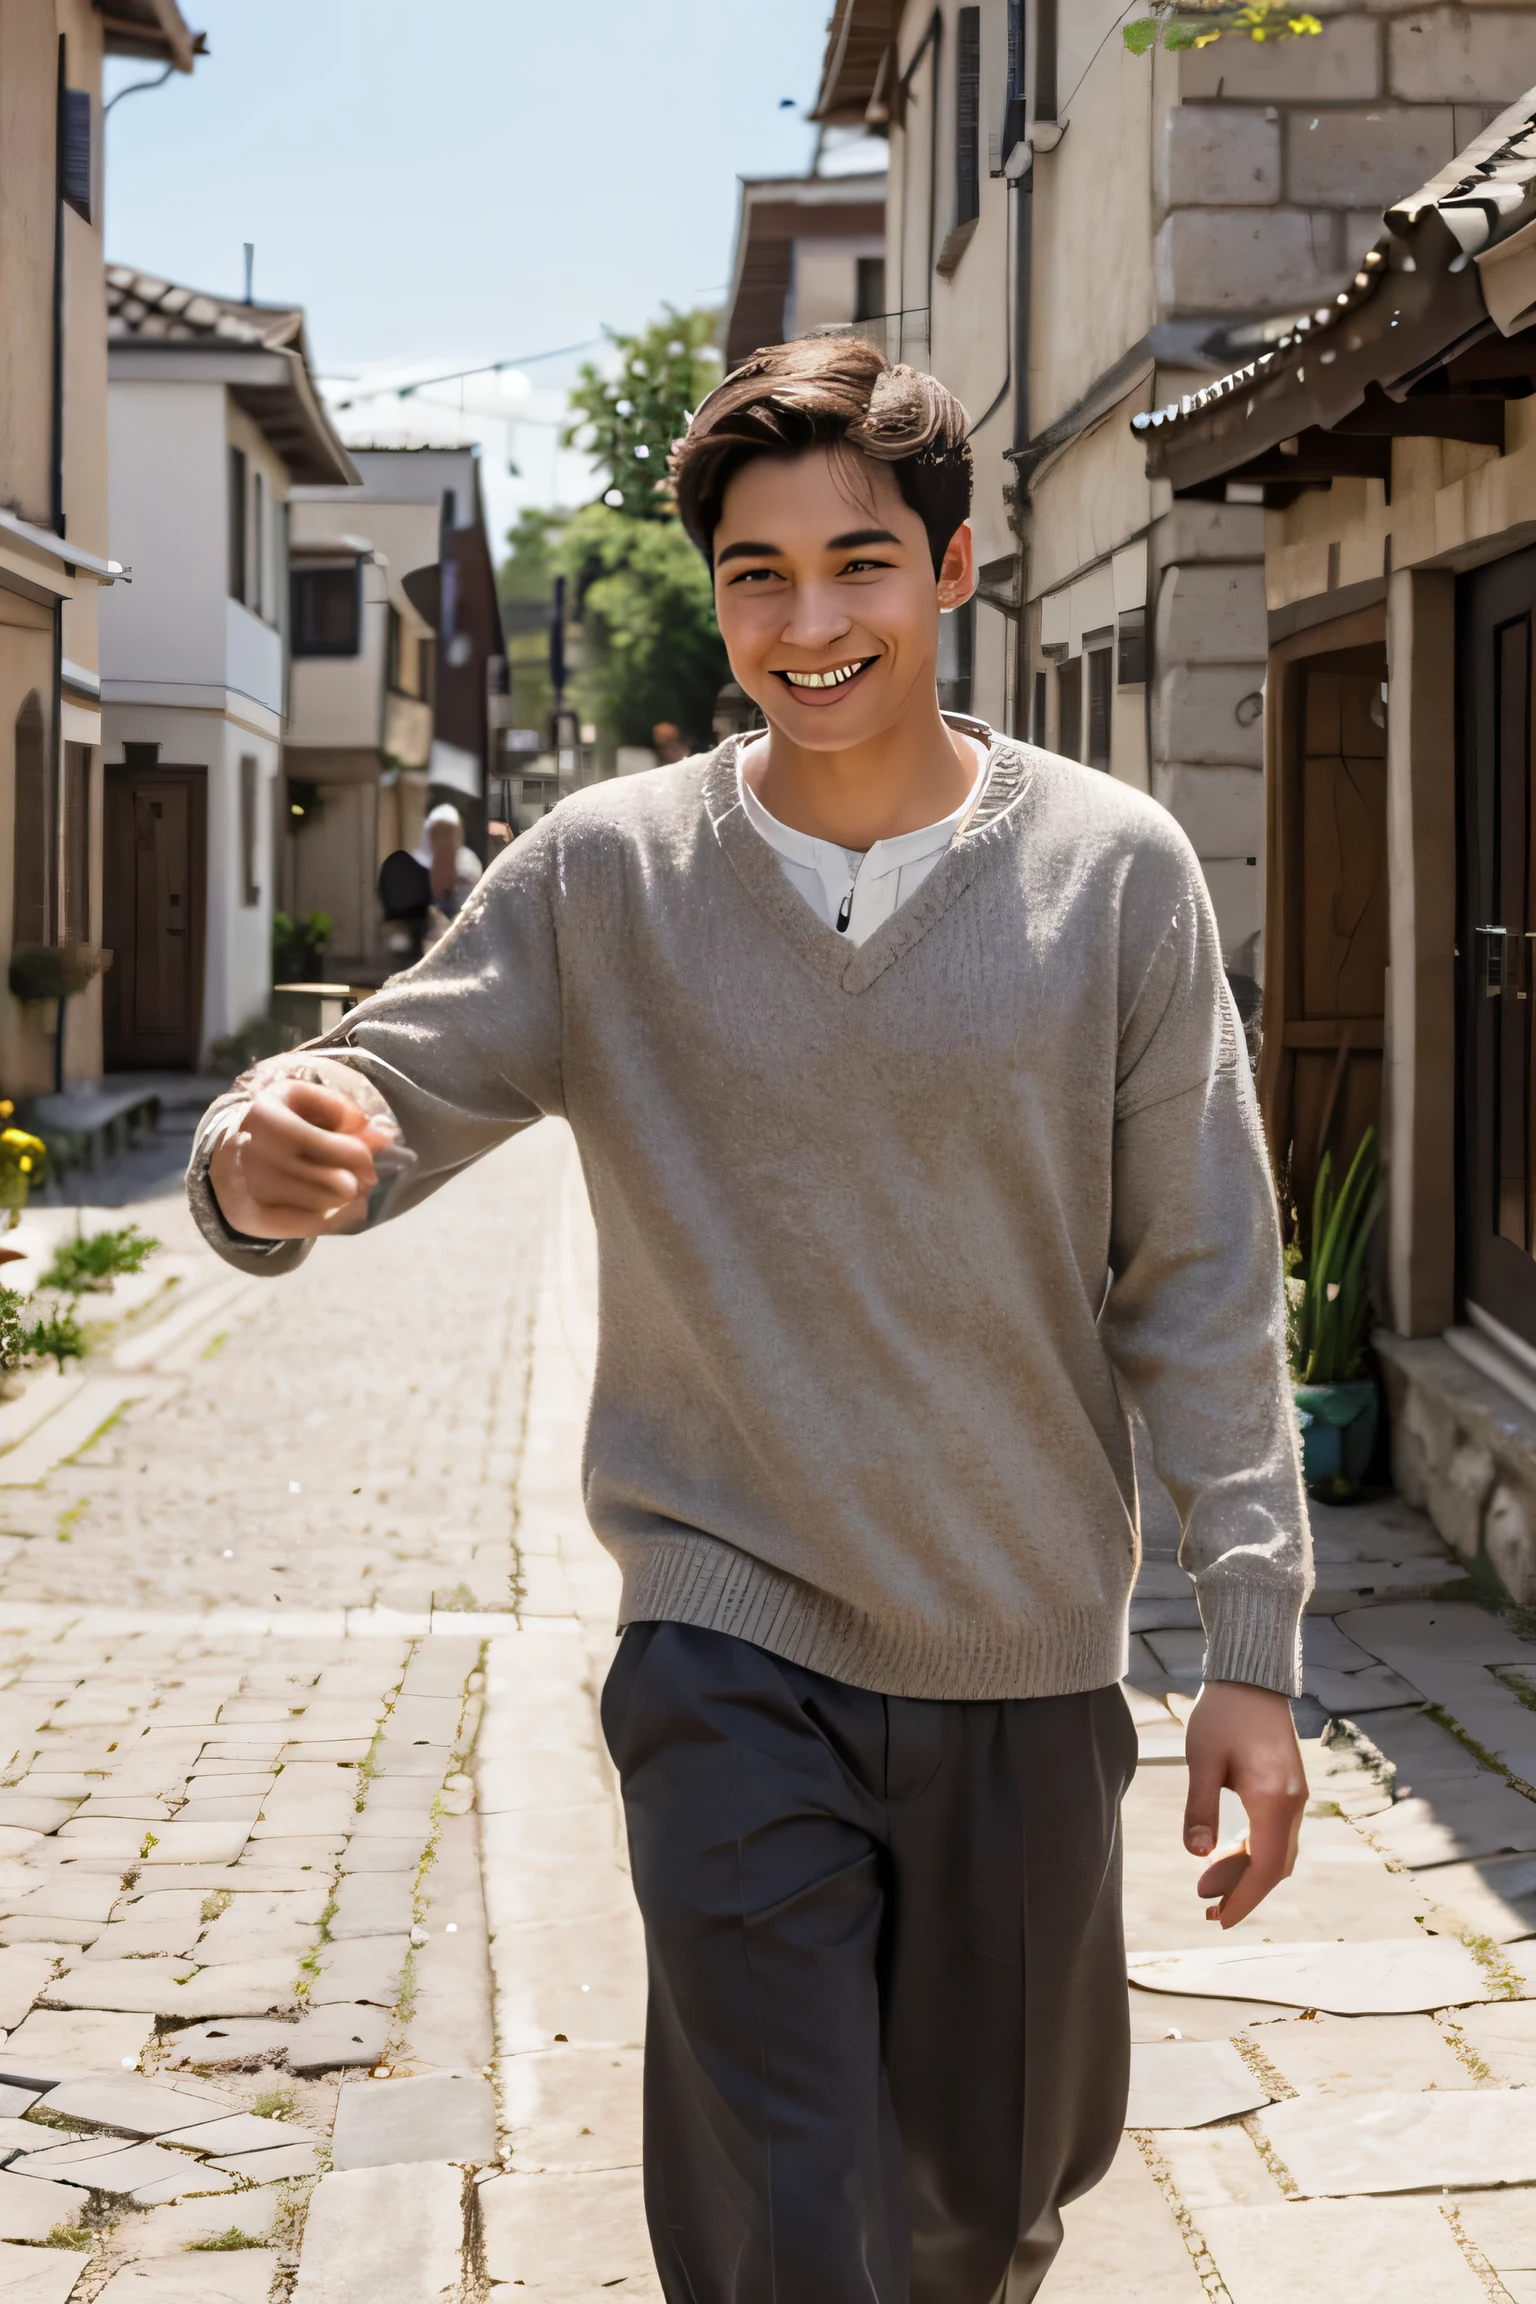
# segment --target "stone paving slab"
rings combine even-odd
[[[377,2167],[334,2172],[321,2178],[309,2208],[293,2304],[459,2304],[465,2222],[464,2177],[456,2166],[415,2162],[406,2167]]]
[[[271,2251],[258,2249],[200,2254],[197,2258],[165,2258],[129,2265],[114,2275],[102,2293],[98,2304],[266,2304],[280,2259]]]
[[[1304,1944],[1224,1943],[1196,1949],[1131,1955],[1128,1966],[1132,1980],[1144,1989],[1271,2001],[1343,2015],[1407,2013],[1484,2001],[1494,1996],[1493,1979],[1460,1942],[1422,1937],[1405,1941]]]
[[[1421,2013],[1348,2017],[1316,2015],[1306,2018],[1288,2017],[1265,2027],[1257,2043],[1267,2063],[1300,2093],[1353,2094],[1385,2091],[1466,2089],[1476,2084],[1474,2069],[1431,2018]],[[1481,2011],[1460,2010],[1457,2018],[1462,2030],[1479,2020]],[[1508,2006],[1536,2017],[1536,2003],[1515,2003]]]
[[[1258,2119],[1258,2126],[1290,2173],[1300,2193],[1306,2197],[1375,2194],[1495,2184],[1536,2184],[1536,2123],[1529,2094],[1521,2089],[1489,2089],[1450,2094],[1393,2092],[1296,2099],[1270,2106]]]
[[[1346,2294],[1349,2304],[1487,2304],[1487,2291],[1459,2248],[1450,2227],[1434,2202],[1350,2199],[1208,2209],[1201,2213],[1201,2229],[1232,2304],[1339,2304]]]
[[[153,2019],[134,2015],[35,2008],[0,2046],[0,2080],[47,2087],[67,2079],[120,2068],[135,2069],[154,2032]]]
[[[1197,2127],[1254,2111],[1271,2102],[1271,2091],[1257,2080],[1236,2047],[1226,2040],[1166,2042],[1132,2045],[1130,2096],[1124,2123],[1127,2128],[1163,2129]]]
[[[340,2090],[332,2149],[335,2167],[343,2169],[446,2160],[480,2166],[495,2159],[497,2128],[495,2100],[489,2082],[480,2073],[436,2073],[390,2080],[359,2082]]]
[[[1536,2087],[1536,2001],[1500,2002],[1481,2008],[1466,2008],[1455,2011],[1454,2029],[1494,2083],[1516,2086]]]
[[[1136,2304],[1203,2304],[1205,2293],[1179,2228],[1133,2140],[1126,2138],[1107,2176],[1094,2192],[1063,2210],[1065,2240],[1044,2289],[1052,2304],[1106,2304],[1110,2298],[1136,2298]]]
[[[658,2304],[662,2293],[646,2236],[639,2170],[634,2169],[595,2175],[506,2175],[482,2184],[477,2194],[488,2277],[550,2304],[597,2304],[619,2292]]]
[[[67,2304],[87,2269],[87,2258],[72,2251],[57,2251],[0,2243],[0,2304]]]

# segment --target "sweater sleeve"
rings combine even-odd
[[[1191,856],[1186,881],[1133,1000],[1122,1034],[1114,1145],[1111,1269],[1101,1332],[1123,1388],[1145,1419],[1157,1469],[1182,1522],[1181,1562],[1192,1576],[1207,1640],[1205,1678],[1253,1683],[1293,1696],[1300,1692],[1299,1618],[1311,1585],[1311,1544],[1286,1356],[1282,1260],[1276,1206],[1244,1045],[1222,964],[1214,916]]]
[[[333,1031],[290,1054],[263,1061],[211,1106],[199,1128],[188,1172],[188,1202],[205,1238],[225,1260],[256,1275],[277,1275],[297,1267],[314,1243],[307,1240],[264,1242],[233,1232],[224,1219],[208,1178],[212,1153],[239,1120],[255,1089],[275,1077],[297,1074],[349,1095],[363,1110],[392,1119],[401,1132],[401,1149],[378,1155],[379,1185],[369,1200],[367,1227],[407,1210],[511,1135],[562,1108],[560,986],[553,899],[559,850],[552,816],[514,843],[477,883],[448,932],[425,958],[351,1011]]]

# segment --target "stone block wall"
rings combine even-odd
[[[1317,0],[1323,33],[1263,45],[1232,37],[1178,57],[1171,76],[1175,99],[1154,124],[1155,289],[1160,322],[1209,321],[1213,366],[1235,357],[1222,332],[1276,314],[1301,310],[1335,293],[1382,230],[1382,210],[1423,183],[1536,80],[1536,6],[1490,0],[1410,6],[1388,0]],[[1206,869],[1229,969],[1260,974],[1264,828],[1261,693],[1268,653],[1262,512],[1255,507],[1177,504],[1151,530],[1148,604],[1153,640],[1149,709],[1152,791],[1179,817]]]
[[[1336,290],[1381,229],[1381,210],[1435,173],[1493,116],[1536,82],[1536,7],[1493,4],[1365,5],[1335,2],[1319,35],[1261,44],[1230,38],[1178,58],[1177,102],[1164,116],[1157,162],[1157,288],[1162,317],[1226,319],[1291,310]]]
[[[1409,1503],[1428,1512],[1441,1536],[1469,1563],[1480,1560],[1493,1570],[1509,1597],[1524,1606],[1536,1606],[1536,1414],[1438,1338],[1406,1340],[1380,1331],[1374,1340],[1385,1378],[1391,1413],[1393,1484]]]

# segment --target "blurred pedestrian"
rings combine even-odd
[[[452,803],[440,803],[427,813],[415,857],[429,869],[433,906],[447,922],[456,916],[466,896],[482,875],[483,867],[477,854],[465,843],[462,817]]]
[[[688,757],[688,748],[677,725],[666,720],[654,725],[652,732],[653,747],[660,765],[674,764]]]

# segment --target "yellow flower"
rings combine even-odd
[[[0,1119],[9,1119],[14,1111],[14,1104],[9,1100],[0,1098]]]
[[[28,1173],[33,1165],[32,1157],[23,1154],[18,1163],[22,1173]]]

